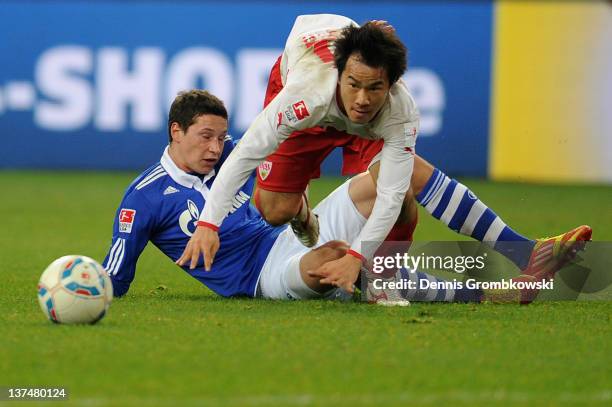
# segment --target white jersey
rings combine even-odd
[[[419,116],[415,103],[401,80],[391,86],[388,98],[374,120],[366,124],[353,123],[340,109],[336,97],[338,74],[333,57],[333,41],[343,27],[357,23],[345,17],[325,14],[298,16],[288,38],[281,60],[281,75],[284,87],[271,102],[256,118],[225,163],[217,178],[201,215],[200,220],[219,226],[231,208],[232,198],[254,169],[286,139],[295,131],[319,126],[330,127],[370,140],[384,140],[377,186],[377,198],[371,215],[359,236],[351,244],[351,249],[370,259],[376,247],[369,245],[366,254],[361,242],[382,242],[390,231],[397,218],[412,175],[415,143],[419,126]]]

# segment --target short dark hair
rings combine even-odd
[[[171,126],[176,121],[184,132],[196,121],[198,117],[207,114],[219,116],[227,120],[228,114],[223,102],[218,98],[207,91],[195,89],[194,90],[179,92],[172,104],[169,112],[168,123],[168,130],[169,142],[172,143]]]
[[[379,27],[371,22],[368,22],[360,27],[352,25],[347,26],[342,30],[341,34],[335,41],[334,57],[336,66],[340,75],[342,75],[349,57],[355,53],[359,54],[365,64],[371,67],[383,67],[387,74],[390,85],[394,84],[405,72],[407,65],[407,50],[405,46],[394,32],[390,32],[384,31]]]

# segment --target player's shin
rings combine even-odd
[[[384,241],[375,253],[375,257],[394,257],[398,254],[401,255],[407,252],[413,239],[414,232],[418,223],[418,212],[414,200],[411,196],[403,205],[402,210],[398,219]],[[384,271],[383,274],[390,278],[395,272]]]
[[[522,269],[526,267],[535,242],[523,236],[512,229],[494,212],[486,205],[467,187],[456,180],[448,177],[440,170],[435,169],[422,191],[417,195],[416,199],[432,216],[441,221],[451,229],[458,233],[471,237],[479,241],[487,243]],[[517,245],[516,242],[524,242]]]
[[[404,216],[400,215],[400,217],[391,230],[384,241],[411,242],[413,239],[414,232],[418,223],[418,212],[415,205],[413,200],[411,206],[406,210],[410,212],[409,216]]]

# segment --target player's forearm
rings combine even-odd
[[[366,259],[371,259],[381,242],[385,240],[398,218],[403,203],[410,184],[414,163],[414,155],[403,153],[400,161],[393,160],[388,157],[395,152],[388,149],[383,154],[377,184],[377,195],[372,212],[360,234],[351,244],[351,249],[360,254]]]
[[[232,200],[239,190],[245,183],[253,171],[263,159],[260,155],[252,157],[242,151],[239,143],[222,166],[214,182],[207,199],[199,220],[216,226],[220,226],[223,220],[229,212],[232,206]]]
[[[258,116],[224,163],[214,183],[200,218],[202,222],[219,226],[231,208],[233,198],[240,188],[246,181],[252,172],[266,157],[277,149],[279,144],[287,138],[293,131],[311,127],[321,116],[321,110],[325,110],[325,104],[321,103],[321,95],[314,93],[303,96],[301,101],[294,96],[301,93],[292,85],[287,85]],[[296,122],[298,118],[295,114],[294,109],[302,113],[301,108],[305,108],[308,114]]]
[[[351,244],[351,250],[357,253],[367,260],[370,260],[379,246],[385,239],[391,230],[397,219],[400,213],[405,194],[397,193],[396,194],[384,196],[378,196],[376,200],[371,214],[361,232]]]

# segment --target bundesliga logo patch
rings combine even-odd
[[[258,168],[258,172],[259,176],[262,181],[266,179],[270,173],[272,168],[272,162],[267,161],[263,161],[259,166]]]
[[[119,216],[119,232],[127,233],[131,233],[133,223],[135,218],[136,210],[130,209],[121,209]]]
[[[292,105],[293,109],[294,112],[298,120],[302,120],[309,116],[310,115],[306,106],[305,102],[302,100]]]
[[[310,114],[304,101],[302,100],[300,101],[288,106],[284,111],[285,116],[289,122],[294,124],[310,116]]]

